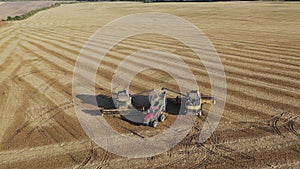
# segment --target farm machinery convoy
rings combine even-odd
[[[202,116],[203,106],[205,104],[215,104],[216,101],[214,97],[208,96],[202,96],[198,90],[192,90],[184,94],[174,90],[164,87],[160,90],[148,90],[135,94],[131,95],[127,90],[122,90],[112,94],[112,98],[114,102],[116,109],[102,109],[102,115],[109,114],[113,114],[120,113],[121,118],[125,120],[133,123],[142,124],[147,126],[156,127],[159,122],[163,122],[166,117],[165,113],[167,109],[167,100],[166,93],[169,92],[177,94],[175,101],[177,103],[182,103],[184,106],[184,114]],[[141,95],[145,93],[149,93],[149,95],[146,102],[141,105],[138,104],[137,100],[145,100],[145,96]],[[149,109],[145,110],[145,107]]]

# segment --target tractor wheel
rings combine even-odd
[[[156,120],[151,123],[151,127],[157,128],[156,127],[158,123]]]
[[[202,116],[202,110],[199,110],[197,114],[199,118],[200,117]]]
[[[165,119],[165,115],[163,114],[161,114],[158,119],[159,122],[163,122]]]

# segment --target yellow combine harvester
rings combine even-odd
[[[186,114],[194,114],[200,116],[202,115],[202,109],[204,104],[215,104],[216,102],[215,98],[210,96],[201,96],[200,92],[197,90],[192,90],[186,94],[181,93],[168,88],[163,87],[162,90],[172,92],[177,94],[180,95],[176,97],[176,102],[181,102],[183,101],[185,105],[185,110]]]

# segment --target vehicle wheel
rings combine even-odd
[[[151,126],[155,128],[157,126],[158,122],[157,121],[153,121],[151,124]]]
[[[161,114],[158,119],[159,122],[163,122],[165,119],[165,115],[163,114]]]
[[[202,115],[202,110],[199,110],[197,114],[198,114],[198,117],[201,117]]]

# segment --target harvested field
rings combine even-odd
[[[13,16],[19,16],[28,12],[32,11],[32,10],[41,8],[49,6],[59,1],[17,1],[15,2],[0,2],[0,20],[5,19],[9,16],[15,17]]]
[[[276,168],[300,168],[300,35],[300,3],[274,2],[229,2],[207,3],[156,3],[150,4],[126,2],[116,3],[88,3],[64,5],[40,12],[28,19],[8,24],[0,27],[0,106],[0,168]],[[166,153],[149,158],[129,159],[112,154],[99,147],[85,134],[76,117],[72,94],[72,76],[77,57],[88,39],[100,27],[122,16],[143,12],[163,12],[173,14],[192,22],[206,34],[218,52],[225,69],[227,84],[227,96],[225,109],[221,120],[217,129],[209,140],[203,144],[196,144],[202,124],[207,116],[209,106],[205,107],[204,116],[197,120],[196,125],[182,142]],[[99,95],[109,95],[110,83],[116,67],[126,56],[141,48],[160,49],[178,54],[192,69],[202,93],[210,95],[210,84],[203,64],[177,40],[159,35],[148,34],[131,37],[119,43],[107,54],[98,70],[96,81],[96,90]],[[133,137],[150,137],[168,128],[177,115],[169,114],[166,122],[160,123],[156,129],[150,127],[133,125],[120,119],[119,115],[110,115],[105,118],[116,130]],[[147,70],[137,75],[132,82],[130,88],[134,93],[149,88],[165,86],[177,88],[176,82],[166,73],[156,70]],[[83,93],[84,97],[74,96],[84,101],[94,97]],[[158,60],[168,65],[168,59]],[[138,59],[137,63],[142,64],[142,59]]]

